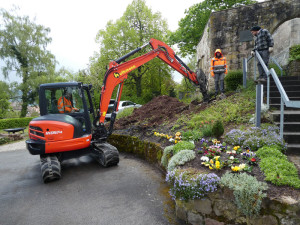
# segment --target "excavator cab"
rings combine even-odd
[[[40,105],[40,112],[41,116],[50,115],[48,114],[66,115],[71,116],[78,121],[81,125],[81,129],[83,133],[87,134],[91,134],[92,130],[91,123],[94,119],[95,115],[90,92],[92,85],[84,85],[81,83],[73,82],[71,83],[58,83],[42,84],[39,89]]]

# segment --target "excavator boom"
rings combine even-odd
[[[152,38],[148,43],[136,49],[122,57],[114,61],[110,62],[109,68],[105,74],[102,88],[101,92],[100,103],[100,108],[99,123],[102,124],[104,123],[105,117],[108,107],[113,91],[117,85],[120,85],[117,95],[117,102],[119,102],[122,90],[123,83],[127,78],[129,73],[144,64],[157,57],[187,78],[196,85],[200,85],[199,84],[196,73],[190,70],[188,66],[181,61],[181,60],[169,46],[163,42]],[[120,63],[127,58],[149,45],[152,47],[152,50],[147,53],[143,55],[123,63]]]

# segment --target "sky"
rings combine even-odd
[[[104,29],[108,21],[112,20],[115,21],[121,17],[132,0],[80,0],[82,1],[74,0],[0,0],[0,7],[9,10],[15,5],[20,8],[19,15],[29,16],[32,21],[35,17],[35,22],[51,29],[49,36],[53,39],[48,48],[59,63],[59,67],[64,67],[73,72],[77,72],[78,70],[87,68],[89,63],[89,59],[95,52],[99,52],[99,45],[94,41],[99,30]],[[167,20],[170,31],[175,31],[178,27],[178,21],[184,17],[184,11],[202,0],[186,0],[182,1],[166,0],[146,0],[146,4],[153,12],[161,12],[162,17]],[[181,74],[174,73],[174,80],[179,83],[182,78]],[[19,81],[20,83],[20,78],[15,77],[11,78],[6,82]],[[1,74],[0,79],[3,80],[3,75]]]

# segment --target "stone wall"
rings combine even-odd
[[[272,55],[281,66],[285,66],[288,64],[289,54],[289,49],[294,45],[300,44],[300,18],[296,18],[286,22],[279,26],[273,34],[274,41],[275,45],[273,54]]]
[[[221,187],[215,192],[209,194],[207,198],[200,200],[194,200],[186,202],[184,201],[176,200],[176,216],[190,224],[197,225],[207,225],[246,224],[246,218],[238,209],[234,201],[234,196],[232,191],[225,187]],[[271,199],[267,197],[263,200],[261,212],[259,216],[250,220],[250,225],[279,225],[283,224],[290,225],[296,225],[300,224],[300,202],[283,196],[281,199]],[[164,170],[160,163],[163,152],[163,148],[158,144],[139,140],[139,138],[120,134],[112,134],[109,139],[108,142],[118,148],[120,152],[132,153],[159,167],[163,172]]]
[[[212,79],[210,76],[210,59],[213,57],[215,49],[220,48],[226,57],[229,70],[235,70],[242,69],[242,59],[249,56],[254,45],[254,41],[246,42],[239,42],[239,31],[249,30],[254,25],[258,25],[269,30],[272,34],[285,22],[296,18],[300,18],[300,0],[272,0],[263,2],[231,9],[215,12],[212,13],[206,27],[202,37],[197,47],[197,57],[200,66],[207,75],[210,83],[210,87],[212,87]],[[275,53],[277,48],[281,44],[275,44]],[[294,25],[294,29],[298,29],[298,25]],[[253,68],[252,63],[249,69]],[[294,31],[292,35],[297,35]]]

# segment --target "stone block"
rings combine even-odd
[[[205,225],[224,225],[224,222],[220,222],[216,220],[210,218],[206,218],[205,221]]]
[[[208,214],[212,213],[212,203],[210,199],[206,198],[207,199],[199,200],[195,200],[194,203],[194,207],[196,211],[202,214]]]
[[[255,218],[250,220],[250,224],[257,225],[277,225],[278,223],[277,219],[274,216],[268,215],[258,218]]]
[[[176,204],[176,216],[180,219],[186,221],[187,221],[187,214],[184,208],[181,207]]]
[[[188,222],[193,225],[205,225],[203,217],[199,214],[192,211],[190,211],[186,214],[188,214]]]

